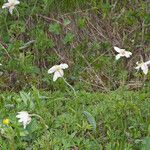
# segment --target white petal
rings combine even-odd
[[[53,77],[53,81],[56,81],[59,77],[63,77],[64,73],[63,70],[60,70],[55,72]]]
[[[16,114],[16,118],[21,118],[22,116],[22,114],[18,114],[17,116]]]
[[[27,111],[20,111],[22,112],[18,112],[18,114],[22,114],[29,115]]]
[[[17,113],[19,114],[15,116],[20,119],[17,121],[21,123],[22,123],[24,128],[25,129],[27,125],[31,122],[31,118],[29,114],[27,113],[29,112],[23,111]]]
[[[20,122],[20,123],[24,121],[21,119],[19,119],[18,122]]]
[[[16,5],[20,4],[20,1],[16,0],[14,3],[14,5]]]
[[[9,8],[10,15],[11,14],[13,13],[13,9],[16,7],[12,6]]]
[[[26,129],[26,123],[23,123],[23,128]]]
[[[5,3],[4,5],[3,3],[2,9],[9,7],[11,5],[9,3]]]
[[[68,65],[66,64],[60,64],[60,66],[59,64],[60,68],[64,69],[68,68]]]
[[[24,130],[26,127],[30,122],[25,122],[24,120],[23,124]]]
[[[56,65],[52,67],[48,70],[48,74],[54,73],[57,69],[58,65]]]
[[[134,68],[138,70],[140,69],[140,66],[138,66],[136,67]]]
[[[116,60],[120,59],[121,55],[119,54],[116,55]]]
[[[16,1],[14,0],[8,0],[9,3],[14,3]]]
[[[150,61],[146,61],[145,64],[148,65],[150,64]]]
[[[122,49],[118,48],[119,47],[114,46],[114,50],[119,53],[120,53]]]
[[[16,115],[16,118],[20,118],[20,115]]]
[[[128,51],[125,51],[125,57],[128,58],[132,55],[132,53]]]
[[[141,66],[141,70],[142,69],[144,74],[146,75],[148,72],[148,66],[144,64],[144,65]]]

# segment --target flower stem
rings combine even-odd
[[[48,127],[45,122],[43,118],[40,116],[36,114],[32,114],[29,116],[33,117],[31,116],[38,117],[41,121],[45,126],[47,130],[48,128]]]
[[[19,13],[17,9],[15,7],[16,13],[17,11],[18,21],[19,19]]]
[[[75,96],[76,96],[76,92],[72,85],[71,85],[67,82],[65,78],[63,78],[64,82],[73,90]]]

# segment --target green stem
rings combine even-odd
[[[19,19],[19,13],[17,9],[15,7],[16,13],[17,11],[18,21]]]
[[[74,87],[70,85],[65,79],[65,78],[62,77],[64,81],[73,91],[75,96],[76,96],[76,92],[74,88],[72,88]]]
[[[31,116],[38,117],[39,118],[46,128],[47,130],[48,128],[48,127],[45,122],[43,118],[40,116],[36,114],[32,114],[29,116],[33,117]]]

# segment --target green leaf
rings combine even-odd
[[[85,18],[79,18],[77,23],[78,27],[82,29],[83,28],[86,26],[86,22]]]
[[[71,33],[67,33],[63,40],[64,45],[65,44],[70,43],[73,41],[74,36],[75,35]]]
[[[146,137],[143,142],[143,145],[142,150],[149,150],[150,148],[150,137]]]
[[[21,93],[20,91],[20,96],[25,105],[27,105],[27,104],[30,99],[30,93],[27,93],[22,91]]]
[[[20,132],[20,136],[23,137],[24,135],[24,137],[28,135],[29,134],[27,130],[22,131]]]
[[[52,24],[50,24],[49,27],[49,31],[56,34],[60,34],[61,30],[61,28],[60,24],[56,23]]]
[[[96,123],[95,119],[89,112],[85,111],[83,113],[87,118],[88,121],[91,125],[94,131],[96,131]]]
[[[72,22],[70,20],[66,19],[65,19],[63,24],[65,25],[63,26],[66,26],[70,24]]]

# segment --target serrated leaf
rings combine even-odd
[[[22,100],[25,104],[26,106],[27,104],[30,99],[30,93],[20,92],[20,96]]]
[[[87,118],[88,121],[92,127],[95,132],[96,130],[96,123],[95,119],[89,112],[85,111],[83,113]]]

